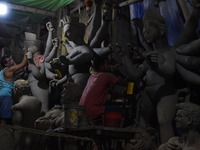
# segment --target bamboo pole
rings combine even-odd
[[[144,1],[142,0],[129,0],[125,1],[119,4],[119,7],[123,7],[131,4],[134,3],[141,1]]]
[[[181,7],[185,20],[187,20],[189,16],[189,13],[187,7],[185,3],[185,0],[178,0],[179,3]]]

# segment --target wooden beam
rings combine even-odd
[[[4,23],[5,24],[9,24],[15,26],[21,26],[28,27],[26,26],[31,27],[34,25],[32,24],[23,23],[19,22],[15,22],[11,21],[1,20],[0,22]]]
[[[7,3],[7,7],[9,8],[18,10],[22,11],[35,13],[44,15],[54,17],[56,17],[56,13],[55,12],[47,11],[35,8],[23,6],[14,4]]]

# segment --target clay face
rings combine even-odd
[[[55,109],[46,113],[45,117],[49,119],[54,119],[60,114],[61,110],[59,109]]]
[[[153,150],[155,146],[154,140],[155,138],[155,134],[153,134],[153,129],[150,130],[152,131],[146,131],[148,130],[138,127],[135,128],[136,132],[134,137],[135,138],[131,140],[131,145],[127,145],[129,146],[129,149],[136,150],[136,149],[139,150]]]
[[[46,115],[37,119],[35,122],[34,127],[35,125],[35,128],[43,130],[48,130],[52,122],[55,118],[59,116],[62,111],[61,107],[53,109],[46,113]]]
[[[26,48],[28,52],[31,52],[33,54],[39,51],[40,51],[41,43],[41,41],[37,40],[33,40],[35,41],[25,41],[24,44],[24,48]]]
[[[29,95],[31,93],[29,85],[27,81],[23,80],[20,79],[20,80],[15,81],[14,86],[13,93],[15,97],[20,97],[24,95]]]
[[[34,45],[30,45],[32,46],[28,47],[28,52],[30,52],[34,54],[34,53],[38,52],[38,48]]]
[[[189,119],[186,115],[185,117],[185,112],[182,110],[178,110],[176,116],[175,121],[176,119],[176,127],[180,129],[186,129],[188,126]]]
[[[147,22],[144,26],[143,31],[144,39],[149,43],[153,43],[161,37],[160,31],[158,27],[155,23],[148,21],[150,22]]]
[[[78,35],[80,34],[78,32],[79,30],[73,26],[69,24],[67,24],[64,26],[64,30],[65,36],[69,41],[74,41],[74,40],[77,36]]]

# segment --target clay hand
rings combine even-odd
[[[57,74],[53,74],[52,77],[53,80],[59,77],[58,76]]]
[[[146,59],[147,63],[151,66],[157,66],[158,64],[158,54],[154,52],[147,54]]]
[[[49,62],[53,70],[54,69],[58,69],[59,67],[60,65],[61,67],[61,63],[59,58],[54,58],[53,60]]]
[[[143,27],[141,20],[139,18],[135,18],[131,20],[133,21],[133,22],[136,27]]]
[[[52,32],[54,29],[52,24],[53,23],[49,21],[49,22],[46,23],[46,27],[49,32]]]
[[[69,60],[65,57],[67,56],[62,55],[60,56],[59,57],[60,62],[64,64],[65,65],[69,65]]]
[[[58,47],[58,38],[54,38],[52,41],[54,47]]]
[[[182,148],[178,145],[173,142],[169,142],[168,147],[167,145],[167,150],[182,150]]]
[[[57,87],[58,85],[58,81],[60,80],[54,79],[49,82],[49,86],[53,87]]]
[[[28,52],[26,53],[27,59],[31,60],[32,58],[33,57],[31,52]]]
[[[117,54],[117,55],[121,56],[125,55],[125,52],[123,48],[117,43],[112,43],[114,44],[110,44],[110,46],[109,46],[111,50]]]
[[[200,6],[200,0],[191,0],[192,6],[196,8],[199,8]]]
[[[69,42],[67,40],[59,42],[64,45],[65,47],[65,45],[69,45],[70,46]]]

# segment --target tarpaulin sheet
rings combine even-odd
[[[75,0],[8,0],[5,2],[16,4],[25,6],[30,7],[38,8],[44,10],[52,11],[56,11],[59,8],[64,5],[70,4],[70,3]]]

